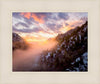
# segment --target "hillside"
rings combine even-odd
[[[88,51],[87,53],[88,47],[87,48],[88,42],[87,43],[88,36],[87,35],[88,29],[88,22],[86,22],[86,23],[81,26],[82,27],[77,27],[74,29],[70,30],[67,32],[63,34],[59,34],[56,38],[56,39],[58,42],[58,44],[53,50],[45,51],[41,54],[40,60],[39,62],[42,67],[40,70],[47,71],[87,71],[88,69],[88,60],[87,55],[88,57]]]
[[[13,41],[13,43],[12,47],[13,45],[13,50],[20,49],[27,49],[28,47],[28,45],[23,38],[18,35],[17,33],[13,33],[13,37],[12,35]]]

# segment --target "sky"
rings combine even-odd
[[[86,12],[13,12],[12,15],[12,26],[13,32],[17,33],[25,39],[30,42],[35,41],[44,41],[50,38],[54,38],[55,37],[59,34],[64,33],[71,29],[76,28],[74,27],[80,26],[85,23],[88,18],[88,13]]]

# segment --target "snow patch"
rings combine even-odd
[[[76,60],[76,62],[79,62],[80,61],[80,57],[79,56]]]
[[[48,56],[47,54],[46,58],[47,60],[49,56],[50,58],[50,53],[48,53]]]

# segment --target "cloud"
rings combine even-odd
[[[60,28],[64,26],[61,24],[51,23],[47,23],[46,25],[48,28],[56,33],[58,33]]]
[[[13,26],[13,31],[16,32],[25,33],[29,33],[33,32],[32,29],[19,29]]]
[[[68,26],[70,24],[66,23],[65,22],[65,26]]]
[[[28,13],[30,12],[22,13],[24,12],[20,13],[20,15],[21,15],[28,19],[33,18],[33,20],[39,23],[44,23],[44,18],[46,14],[47,13]]]
[[[58,13],[47,13],[45,18],[43,19],[46,21],[53,20],[57,20],[55,21],[59,20],[58,15]]]
[[[11,14],[13,15],[12,16],[18,19],[22,18],[21,17],[19,12],[15,12]]]
[[[84,17],[88,17],[88,13],[86,12],[69,12],[68,14],[70,18],[71,21],[78,20],[79,20]]]
[[[14,26],[13,27],[13,31],[15,32],[28,33],[37,32],[38,34],[39,31],[43,31],[43,29],[35,27],[31,29],[29,28],[19,28],[19,29]]]
[[[69,17],[67,13],[58,13],[58,16],[60,19],[67,20],[69,19]]]
[[[24,22],[29,25],[33,25],[31,24],[36,23],[31,17],[30,19],[24,18]]]
[[[61,20],[68,20],[69,18],[68,13],[55,12],[53,13],[47,13],[45,19],[45,21],[52,20],[58,21]]]
[[[29,28],[29,25],[28,25],[24,23],[20,22],[14,25],[17,27],[20,25],[25,26],[23,27]]]
[[[71,23],[70,22],[70,27],[76,28],[74,27],[80,26],[86,22],[85,20],[78,20],[80,21],[75,21]]]
[[[85,22],[85,18],[82,17],[87,17],[87,13],[77,13],[79,12],[75,13],[73,13],[69,12],[71,13],[63,12],[46,12],[48,13],[44,12],[15,12],[12,14],[13,18],[13,26],[12,24],[13,28],[13,31],[24,33],[28,33],[37,32],[35,33],[39,34],[37,33],[41,31],[49,34],[54,33],[60,33],[60,30],[67,26],[69,27],[73,27],[73,28],[77,26],[82,24],[83,22],[84,20]]]
[[[43,31],[43,29],[39,28],[34,28],[33,31],[36,32]]]
[[[31,13],[30,12],[24,13],[23,12],[19,14],[22,15],[28,19],[30,19],[31,15]]]
[[[40,23],[44,23],[44,19],[43,21],[44,16],[40,15],[42,16],[37,16],[36,14],[32,14],[32,16],[31,17],[36,21]]]

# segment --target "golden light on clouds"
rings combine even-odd
[[[50,38],[55,38],[57,35],[57,33],[51,33],[51,34],[43,32],[44,31],[40,31],[37,33],[29,33],[31,34],[21,33],[20,36],[23,37],[26,41],[31,42],[36,42],[43,41],[41,42],[45,41],[44,42]]]
[[[42,42],[46,40],[45,38],[41,37],[28,36],[24,36],[26,37],[22,37],[28,42],[40,42],[41,41]]]
[[[26,41],[31,42],[36,42],[43,41],[41,42],[45,41],[44,42],[50,38],[54,38],[59,34],[52,31],[48,31],[49,33],[42,31],[37,32],[39,33],[34,32],[29,34],[27,33],[21,33],[20,36],[24,38]],[[62,33],[65,33],[71,29],[73,28],[66,26],[63,27],[58,30]]]
[[[71,29],[72,29],[76,27],[81,25],[87,20],[87,13],[66,13],[68,12],[63,13],[59,12],[57,13],[53,12],[55,13],[50,12],[52,13],[47,12],[49,13],[42,12],[38,13],[38,12],[33,13],[35,12],[21,12],[17,13],[13,13],[13,30],[16,34],[17,33],[27,41],[30,42],[36,41],[34,42],[43,41],[44,41],[50,38],[55,38],[58,34],[65,33]],[[79,16],[81,17],[76,17]],[[86,17],[86,18],[82,18],[85,17]]]
[[[34,14],[32,14],[31,18],[32,16],[35,20],[36,21],[40,23],[44,23],[43,17],[45,16],[43,16],[40,18],[38,17]]]
[[[45,33],[42,31],[41,30],[38,34],[43,37],[48,38],[52,38],[56,36],[56,33],[53,34]]]
[[[28,19],[32,18],[36,21],[40,23],[44,23],[43,17],[44,19],[45,15],[39,15],[39,17],[34,13],[31,14],[30,12],[24,13],[23,12],[19,14],[21,15]]]
[[[23,13],[19,13],[28,19],[30,19],[31,15],[31,13],[27,12],[29,13],[25,13],[21,12]]]
[[[60,29],[61,33],[65,33],[71,29],[73,28],[70,27],[63,27]]]

